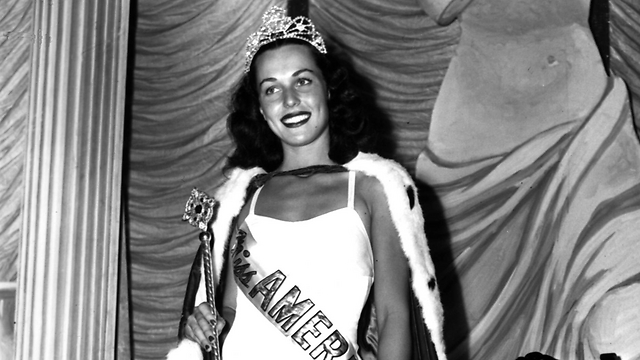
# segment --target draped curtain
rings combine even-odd
[[[232,146],[225,129],[228,97],[242,70],[245,38],[259,25],[261,14],[273,4],[286,5],[281,1],[219,0],[139,0],[131,15],[136,18],[131,37],[133,41],[131,111],[127,142],[129,152],[124,161],[129,170],[125,183],[130,279],[130,298],[134,359],[159,359],[175,342],[182,298],[192,258],[198,245],[197,231],[180,220],[189,192],[195,186],[209,193],[224,180],[219,172]],[[357,71],[370,81],[378,105],[393,125],[393,138],[396,144],[395,158],[413,172],[416,156],[426,145],[430,116],[439,87],[457,43],[459,30],[456,22],[444,27],[436,25],[421,9],[416,0],[311,0],[309,13],[321,32],[332,36],[350,57]],[[0,283],[16,279],[26,124],[29,45],[34,38],[31,26],[31,0],[5,0],[0,3]],[[611,70],[624,78],[631,92],[636,115],[640,109],[640,4],[635,0],[611,0]]]
[[[26,120],[28,103],[29,57],[30,44],[33,40],[30,26],[32,17],[31,12],[31,0],[7,0],[0,2],[0,282],[16,281],[16,277],[19,232],[20,228],[20,209],[22,197],[22,179],[24,159],[24,150],[26,143]]]
[[[31,40],[31,0],[3,0],[0,4],[0,358],[13,352],[12,334],[15,328],[13,314],[16,308],[15,299],[15,291],[17,279],[18,253],[20,233],[23,172],[26,137],[28,97],[29,52]]]

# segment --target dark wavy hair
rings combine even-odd
[[[305,41],[294,39],[282,39],[263,46],[255,56],[249,72],[242,77],[233,94],[230,103],[230,114],[227,120],[227,128],[236,146],[234,152],[229,156],[225,170],[235,167],[248,168],[259,166],[268,171],[274,171],[283,161],[283,151],[281,141],[271,130],[260,112],[259,95],[256,83],[255,61],[263,52],[293,43],[307,46],[311,49],[316,64],[321,71],[330,95],[328,99],[330,145],[329,158],[342,165],[354,158],[359,151],[369,152],[374,150],[375,138],[371,130],[364,99],[352,82],[351,72],[344,59],[332,54],[332,50],[337,53],[336,49],[328,48],[328,54],[322,54]]]

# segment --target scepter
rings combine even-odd
[[[211,247],[211,241],[214,240],[212,232],[209,229],[209,224],[219,203],[213,198],[209,197],[206,193],[194,188],[185,206],[185,211],[182,220],[188,221],[190,225],[197,227],[201,230],[199,236],[203,249],[203,254],[207,302],[211,308],[214,319],[211,323],[213,328],[212,354],[215,360],[220,360],[219,344],[217,326],[217,310],[215,304],[212,264]]]

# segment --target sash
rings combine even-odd
[[[279,298],[273,298],[287,278],[287,274],[278,269],[267,269],[250,259],[251,255],[247,242],[256,242],[251,236],[247,237],[247,231],[240,228],[236,236],[236,242],[231,251],[231,260],[233,264],[234,279],[241,291],[263,316],[285,336],[291,340],[312,359],[331,360],[360,360],[355,346],[346,339],[332,322],[312,299],[301,297],[303,291],[296,285],[291,286],[287,293]],[[298,301],[301,298],[305,300]]]

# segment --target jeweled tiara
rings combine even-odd
[[[314,25],[308,17],[300,16],[293,18],[286,16],[285,10],[275,5],[262,15],[263,24],[257,31],[249,36],[246,47],[245,73],[248,73],[254,56],[262,46],[277,40],[290,38],[304,40],[313,46],[322,53],[326,55],[326,50],[324,41],[321,35],[315,29]]]

